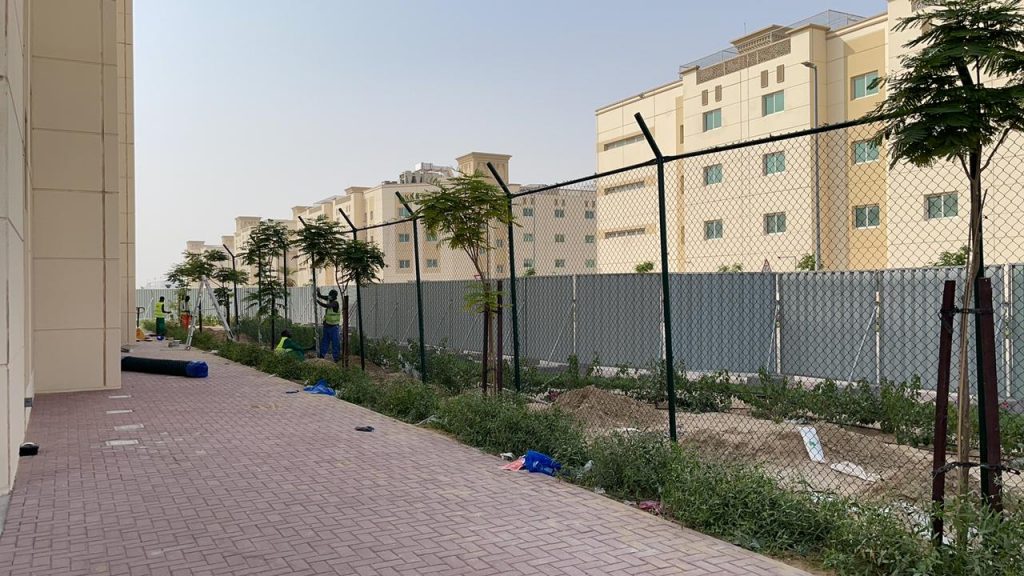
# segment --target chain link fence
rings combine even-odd
[[[893,497],[924,504],[931,485],[931,452],[943,282],[954,279],[963,291],[970,202],[967,179],[953,162],[927,167],[889,165],[884,144],[875,145],[876,125],[852,123],[655,160],[559,185],[507,191],[516,225],[492,228],[485,268],[505,300],[493,332],[505,389],[514,389],[542,407],[555,406],[576,414],[592,434],[631,429],[662,432],[710,457],[757,464],[788,486],[848,496]],[[479,280],[467,256],[447,249],[408,217],[356,233],[379,244],[389,257],[382,283],[362,287],[362,332],[369,342],[389,343],[408,353],[415,352],[420,320],[429,357],[427,377],[452,389],[452,371],[441,364],[441,355],[457,357],[473,367],[483,355],[483,316],[466,308],[464,296]],[[1024,457],[1024,304],[1024,263],[1021,138],[1010,137],[987,171],[985,215],[986,274],[993,282],[1004,459],[1013,464]],[[292,294],[292,319],[301,323],[312,307],[305,287]],[[977,375],[971,318],[968,373],[972,383]],[[461,371],[471,386],[480,384],[478,367]],[[1015,475],[1003,479],[1010,494],[1020,490]],[[952,371],[955,392],[959,360],[954,352]],[[418,265],[422,280],[417,287],[413,271]]]

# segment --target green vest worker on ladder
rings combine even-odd
[[[333,359],[337,363],[341,358],[341,351],[340,330],[341,316],[340,305],[338,301],[338,290],[330,290],[326,299],[317,288],[316,297],[317,304],[326,309],[323,321],[323,337],[320,342],[319,359],[326,356],[328,344],[330,344]]]
[[[305,360],[305,351],[313,349],[303,347],[293,340],[291,332],[284,329],[281,333],[281,337],[275,349],[275,353],[279,355],[291,355],[300,360]]]
[[[156,324],[156,333],[159,340],[166,336],[166,317],[167,313],[165,299],[162,295],[154,306],[154,316]]]

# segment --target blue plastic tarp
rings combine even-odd
[[[335,392],[324,380],[320,380],[314,385],[305,387],[304,391],[309,393],[327,395],[334,396]]]

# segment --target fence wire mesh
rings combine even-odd
[[[664,159],[666,273],[663,277],[657,164],[649,162],[560,186],[515,189],[511,199],[514,227],[492,226],[482,270],[497,286],[504,302],[493,332],[505,390],[515,388],[543,410],[553,405],[576,415],[591,434],[637,429],[669,434],[711,458],[757,464],[789,486],[849,496],[892,497],[922,503],[928,499],[943,281],[957,280],[959,299],[964,287],[970,199],[967,178],[955,162],[922,167],[888,163],[885,147],[874,144],[876,125],[857,124]],[[464,297],[481,278],[467,257],[419,228],[419,250],[414,249],[413,222],[404,221],[359,232],[359,237],[379,244],[387,256],[382,282],[362,287],[362,327],[375,361],[412,366],[421,313],[429,359],[428,380],[453,392],[479,384],[484,330],[482,315],[467,308]],[[1011,136],[993,162],[985,178],[985,271],[993,283],[1003,456],[1012,465],[1024,459],[1024,303],[1024,244],[1021,240],[1024,140]],[[312,289],[292,292],[293,319],[301,322],[311,307]],[[973,318],[968,319],[968,377],[976,382]],[[676,430],[670,430],[668,373],[675,377]],[[955,324],[952,387],[958,387],[960,322]],[[415,270],[419,262],[423,307],[417,306]],[[956,446],[956,413],[951,409],[950,446]],[[1003,478],[1008,492],[1021,490],[1016,476]],[[667,326],[664,314],[664,285],[672,307]],[[158,294],[140,294],[143,304]]]

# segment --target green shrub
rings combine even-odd
[[[511,395],[487,397],[474,393],[468,393],[443,400],[438,409],[439,427],[465,443],[493,453],[511,452],[520,455],[530,449],[550,455],[565,465],[575,467],[584,463],[586,458],[586,446],[581,425],[569,415],[556,408],[533,410],[529,408],[524,400]]]
[[[835,381],[827,380],[818,384],[805,396],[807,402],[806,409],[819,419],[841,425],[869,425],[880,421],[883,417],[880,396],[869,383],[863,381],[839,387]]]
[[[381,387],[381,392],[376,401],[375,409],[389,416],[411,423],[418,423],[435,414],[439,403],[439,396],[435,388],[413,380],[404,379],[387,383]]]
[[[476,361],[460,356],[442,347],[429,352],[427,357],[428,369],[428,381],[449,394],[455,395],[479,386],[482,368]],[[505,382],[512,382],[511,376]],[[414,365],[418,367],[418,358]]]
[[[337,397],[348,402],[372,409],[378,406],[383,395],[382,387],[374,382],[360,371],[352,371],[352,378],[336,386]]]
[[[728,372],[721,372],[717,374],[704,375],[695,380],[688,378],[683,372],[676,382],[677,407],[683,410],[700,413],[711,412],[725,412],[731,408],[733,395],[733,391]]]
[[[366,356],[368,360],[381,367],[397,369],[401,367],[402,350],[398,343],[394,340],[388,339],[373,340],[367,339]]]
[[[882,431],[894,434],[898,443],[916,446],[923,446],[932,443],[934,432],[935,403],[921,401],[921,392],[920,379],[916,377],[908,381],[896,383],[886,381],[882,383],[880,396],[881,405],[879,425]],[[955,431],[954,421],[950,420],[950,431]]]
[[[759,387],[744,389],[742,399],[751,405],[751,413],[754,417],[768,419],[778,422],[785,420],[797,420],[807,418],[808,392],[800,383],[791,383],[787,378],[771,375],[763,370],[759,373]]]
[[[823,548],[841,507],[834,503],[814,501],[809,494],[790,492],[778,486],[777,482],[756,468],[732,464],[702,461],[694,451],[680,450],[673,463],[670,480],[664,494],[664,502],[670,513],[683,524],[708,534],[716,536],[748,549],[768,554],[793,553],[808,556]]]
[[[594,465],[584,481],[602,489],[615,496],[632,500],[658,499],[668,483],[675,453],[679,449],[662,434],[650,432],[628,434],[615,433],[597,438],[590,444],[590,455]]]
[[[1002,446],[1005,458],[1019,458],[1024,457],[1024,415],[1014,414],[1006,410],[1000,410],[1000,429],[1002,441]]]

